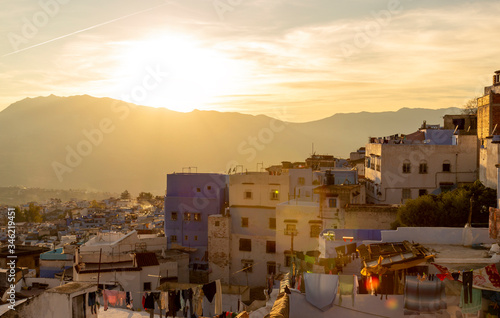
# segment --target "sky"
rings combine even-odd
[[[448,0],[348,0],[145,0],[141,1],[123,0],[38,0],[3,1],[0,6],[0,110],[23,98],[51,95],[66,96],[87,94],[98,97],[109,97],[139,104],[186,112],[196,109],[238,112],[255,115],[262,114],[293,122],[304,122],[324,118],[338,113],[394,111],[404,107],[417,108],[431,108],[460,107],[468,100],[482,94],[483,87],[491,84],[493,72],[499,69],[500,43],[500,2],[494,0],[472,1]]]

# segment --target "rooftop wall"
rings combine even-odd
[[[396,230],[388,230],[381,231],[382,237],[381,242],[400,242],[405,240],[423,244],[438,244],[461,245],[467,243],[466,245],[486,243],[494,243],[497,241],[488,237],[488,228],[461,228],[429,227],[400,227]],[[377,241],[364,241],[365,244],[374,243]]]

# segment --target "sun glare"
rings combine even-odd
[[[120,98],[133,103],[157,107],[165,107],[174,111],[188,112],[194,109],[200,109],[214,101],[216,96],[231,94],[235,94],[237,87],[237,78],[243,71],[243,67],[236,61],[228,58],[214,49],[203,47],[200,42],[192,38],[176,35],[169,35],[139,41],[118,43],[118,59],[113,78],[118,79],[118,93]],[[156,76],[150,74],[155,72]]]

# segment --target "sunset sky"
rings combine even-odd
[[[493,72],[500,68],[500,1],[356,0],[179,0],[175,1],[89,0],[17,0],[1,2],[0,20],[0,110],[21,99],[52,94],[63,96],[87,94],[98,97],[110,97],[149,106],[164,107],[178,111],[204,110],[233,111],[256,115],[263,114],[295,122],[310,121],[345,112],[398,110],[403,107],[442,108],[462,105],[469,99],[481,94],[484,85],[490,85]]]

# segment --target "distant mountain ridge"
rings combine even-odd
[[[442,115],[459,113],[459,108],[448,108],[435,110],[403,108],[395,112],[381,112],[343,113],[319,120],[305,123],[288,123],[263,115],[255,116],[236,113],[225,113],[213,111],[194,111],[190,113],[182,113],[160,108],[140,106],[107,98],[97,98],[86,95],[66,97],[51,96],[45,97],[27,98],[11,105],[0,113],[0,186],[18,186],[61,189],[86,189],[94,191],[120,192],[127,189],[134,194],[144,191],[163,194],[166,186],[165,177],[167,173],[182,172],[184,167],[197,167],[197,172],[227,172],[229,168],[241,165],[250,171],[256,170],[257,164],[263,162],[265,166],[287,161],[302,161],[310,155],[312,142],[316,153],[347,157],[349,153],[365,145],[370,136],[376,137],[401,133],[410,133],[418,129],[424,120],[431,124],[442,124]]]

